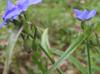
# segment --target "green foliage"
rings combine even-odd
[[[99,15],[100,9],[100,1],[98,0],[43,0],[43,2],[37,5],[30,6],[28,10],[24,13],[25,15],[26,16],[22,15],[19,19],[24,19],[22,20],[17,20],[19,21],[15,23],[18,25],[14,25],[12,22],[11,25],[5,26],[4,28],[0,29],[0,54],[2,49],[2,52],[3,50],[5,54],[0,55],[0,60],[2,60],[3,58],[3,61],[0,61],[0,63],[2,62],[5,64],[4,67],[4,74],[8,74],[8,70],[14,71],[16,73],[20,74],[20,72],[21,71],[17,72],[16,67],[20,68],[22,66],[24,67],[26,72],[29,74],[63,74],[67,74],[69,70],[69,68],[73,70],[75,67],[77,71],[81,73],[78,74],[88,74],[88,66],[89,68],[91,67],[92,73],[95,74],[100,71],[100,66],[99,68],[100,62],[100,35],[99,37],[100,31],[100,24],[99,26],[100,20],[99,21],[100,13]],[[96,9],[97,13],[96,17],[95,17],[88,22],[85,26],[85,30],[84,32],[81,28],[81,22],[76,19],[75,19],[73,11],[74,7],[82,10],[84,9],[93,10],[91,9]],[[0,18],[4,12],[5,10],[6,4],[6,0],[0,0]],[[64,61],[66,61],[70,62],[66,70],[66,72],[64,71],[63,70],[62,66]],[[87,45],[87,40],[88,42],[88,46],[90,54],[87,56],[87,54],[85,50],[85,45]],[[8,45],[7,45],[2,44],[3,39],[8,41]],[[23,32],[19,30],[22,25],[24,26]],[[88,65],[89,64],[87,58],[90,58],[91,64],[91,66]],[[16,66],[15,63],[16,59],[19,66]],[[20,53],[24,54],[22,55],[24,56],[20,56]],[[2,22],[2,18],[1,18],[0,19],[0,22]],[[26,58],[27,60],[23,59],[22,57]],[[11,1],[16,2],[16,0]],[[84,61],[84,66],[83,64]]]

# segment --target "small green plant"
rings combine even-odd
[[[99,29],[99,25],[100,21],[98,20],[99,18],[99,12],[100,2],[97,0],[92,1],[90,0],[61,0],[17,0],[19,1],[12,0],[2,1],[0,0],[0,6],[2,7],[0,10],[0,17],[1,15],[0,22],[1,20],[0,29],[0,67],[2,63],[3,63],[3,67],[1,71],[1,67],[0,69],[0,74],[96,74],[100,72],[99,62],[100,62],[99,58],[100,56],[100,44]],[[78,9],[82,9],[84,11],[82,11]],[[4,12],[4,7],[6,8]]]

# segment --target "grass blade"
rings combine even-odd
[[[50,47],[48,39],[48,29],[45,29],[41,39],[41,48],[47,56],[53,65],[55,63],[54,59],[52,59],[50,51],[49,52]],[[58,74],[63,74],[63,73],[59,68],[55,69],[60,73]],[[49,73],[49,72],[48,71],[48,73]]]
[[[19,36],[23,29],[23,28],[22,26],[18,32],[12,32],[9,38],[8,44],[6,52],[6,57],[4,69],[3,74],[8,74],[9,68],[12,61],[13,54],[13,50],[17,40]]]
[[[84,33],[79,36],[69,47],[61,56],[59,60],[54,64],[50,70],[51,72],[57,68],[58,68],[60,64],[72,54],[81,44],[81,43],[89,37],[90,33],[91,32],[84,34],[86,33]]]
[[[75,65],[76,68],[83,74],[88,74],[87,71],[81,64],[74,56],[70,55],[68,58],[69,61],[74,65]],[[52,51],[51,50],[52,54],[57,54],[55,55],[62,56],[60,55],[64,53],[65,52],[58,50],[54,50],[56,51]]]

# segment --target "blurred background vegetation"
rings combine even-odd
[[[45,30],[43,29],[49,28],[49,34],[48,32],[49,37],[49,41],[51,49],[51,53],[53,51],[54,53],[54,50],[56,54],[57,55],[51,55],[54,60],[57,60],[59,57],[59,55],[63,54],[63,53],[73,41],[76,37],[77,39],[77,33],[81,32],[80,23],[80,21],[76,20],[73,11],[74,7],[75,8],[82,10],[87,9],[89,10],[96,9],[97,13],[96,17],[95,17],[89,22],[92,22],[93,23],[95,28],[94,31],[95,32],[100,36],[100,19],[99,21],[100,13],[100,1],[98,0],[43,0],[43,2],[37,5],[34,5],[30,7],[29,8],[27,12],[27,13],[29,17],[27,17],[31,22],[41,30]],[[32,42],[31,39],[26,40],[27,45],[29,45],[25,50],[21,50],[24,48],[20,45],[23,45],[24,42],[20,39],[17,43],[14,49],[15,50],[14,52],[13,61],[10,69],[10,73],[8,74],[45,74],[45,71],[52,66],[47,56],[42,52],[41,53],[41,49],[36,45],[38,45],[40,39],[37,39],[36,42],[37,44],[32,46],[34,47],[35,49],[35,47],[39,50],[31,50],[29,47],[31,46],[30,43]],[[86,52],[83,45],[82,45],[72,54],[72,58],[71,56],[70,59],[64,61],[64,64],[61,65],[61,69],[63,72],[63,74],[86,74],[86,72],[82,72],[86,70],[83,70],[83,67],[86,68],[87,68],[87,59]],[[2,74],[5,57],[4,55],[5,53],[5,49],[8,44],[7,41],[8,40],[9,32],[10,32],[14,30],[14,26],[12,25],[8,25],[10,26],[6,26],[0,30],[0,74]],[[100,74],[100,56],[99,51],[96,51],[96,49],[100,50],[100,48],[99,48],[95,46],[91,46],[91,52],[92,70],[93,74]],[[0,0],[0,20],[2,23],[2,15],[4,12],[6,5],[6,0]],[[52,74],[58,74],[55,70]],[[58,50],[62,51],[61,53],[55,51],[56,50]],[[95,40],[94,38],[90,39],[95,41]],[[14,2],[15,2],[15,0],[11,0]],[[82,67],[80,66],[81,63]]]

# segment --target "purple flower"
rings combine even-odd
[[[8,19],[12,20],[17,18],[17,15],[18,17],[21,13],[26,11],[30,5],[35,4],[37,4],[41,2],[43,0],[18,0],[15,6],[10,0],[8,0],[6,9],[4,15],[2,16],[3,20],[3,23],[0,24],[0,28],[2,28],[6,23],[7,25],[7,20],[10,20]]]
[[[29,6],[33,4],[37,4],[41,2],[43,0],[18,0],[17,4],[16,4],[21,11],[26,11]]]
[[[8,0],[7,5],[6,11],[5,12],[2,18],[3,18],[3,19],[6,23],[7,20],[12,18],[13,20],[13,17],[18,16],[21,12],[17,6],[12,3],[12,2]]]
[[[96,15],[96,10],[95,9],[91,11],[86,10],[82,11],[78,10],[79,9],[74,9],[74,11],[76,18],[82,21],[85,21],[90,19]]]

